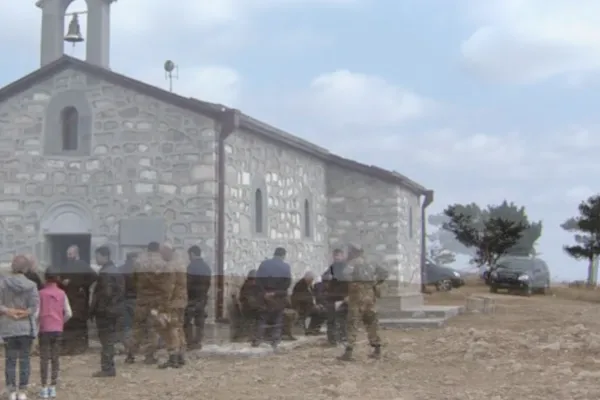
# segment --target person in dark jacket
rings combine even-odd
[[[335,345],[346,340],[346,327],[347,307],[343,302],[347,295],[348,291],[348,283],[345,277],[344,272],[346,268],[344,252],[340,249],[335,249],[333,253],[333,262],[324,273],[322,278],[325,283],[326,299],[327,325],[327,337],[330,344]]]
[[[288,291],[291,285],[292,278],[290,265],[285,262],[286,250],[279,246],[275,251],[273,257],[262,262],[259,267],[256,274],[256,278],[260,299],[264,307],[260,313],[257,326],[256,335],[252,343],[253,346],[258,346],[263,339],[268,324],[272,326],[270,341],[271,346],[276,349],[281,341],[284,312],[287,303],[288,295]]]
[[[119,341],[125,345],[129,343],[131,335],[135,308],[136,294],[135,282],[133,276],[134,265],[138,255],[138,252],[131,252],[126,254],[126,259],[124,264],[117,269],[122,274],[125,287],[124,292],[124,297],[123,312],[118,323]]]
[[[24,276],[36,284],[38,291],[42,289],[44,285],[40,276],[37,271],[37,263],[35,258],[32,254],[28,254],[24,256],[26,257],[30,264],[30,268],[25,272]]]
[[[297,313],[299,322],[306,335],[317,333],[324,319],[325,313],[325,308],[317,303],[317,300],[315,295],[313,286],[315,275],[309,270],[302,279],[297,282],[294,286],[291,297],[291,306]],[[306,319],[310,318],[309,328],[306,325]]]
[[[188,303],[185,311],[184,320],[184,329],[186,341],[188,349],[201,349],[206,316],[206,309],[212,277],[212,272],[207,263],[203,260],[200,247],[198,246],[191,246],[188,250],[188,254],[190,262],[187,268],[187,283]]]
[[[103,246],[96,249],[95,254],[97,264],[101,266],[99,271],[98,278],[92,297],[92,301],[90,307],[90,316],[95,319],[101,346],[101,370],[93,375],[95,377],[112,377],[116,376],[115,364],[114,360],[115,352],[115,345],[117,338],[117,322],[119,317],[123,312],[123,308],[125,292],[125,284],[123,276],[111,260],[110,255],[110,248]]]
[[[65,325],[62,339],[61,348],[65,353],[71,355],[80,354],[86,351],[89,345],[88,323],[89,315],[90,293],[90,288],[97,278],[97,274],[86,261],[80,259],[79,253],[79,249],[76,245],[72,245],[67,250],[67,262],[63,265],[58,266],[61,280],[59,287],[67,294],[72,310],[73,316]]]
[[[256,333],[256,326],[263,304],[256,281],[256,270],[250,270],[239,292],[235,299],[238,307],[236,314],[232,316],[232,340],[235,341],[247,340],[248,339],[252,342]]]

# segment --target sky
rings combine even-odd
[[[579,202],[600,191],[590,180],[599,175],[600,115],[593,105],[600,103],[600,1],[579,0],[576,6],[565,0],[205,0],[171,2],[166,0],[119,0],[112,5],[111,68],[115,71],[168,89],[162,65],[168,58],[178,65],[178,79],[173,82],[175,93],[224,104],[348,157],[397,171],[435,191],[435,202],[429,207],[432,213],[440,212],[450,203],[498,204],[505,199],[526,207],[530,219],[544,221],[544,231],[537,248],[557,279],[583,279],[587,264],[569,259],[561,248],[572,241],[572,235],[559,228],[562,221],[576,214]],[[0,87],[38,68],[41,13],[32,0],[0,1],[0,31],[3,54],[11,57],[1,62]],[[84,46],[66,48],[66,54],[84,58]],[[68,11],[85,10],[85,0],[74,0]]]

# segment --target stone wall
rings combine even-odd
[[[93,245],[107,243],[117,249],[119,244],[119,222],[124,219],[143,216],[163,218],[166,223],[166,237],[182,250],[193,244],[200,244],[209,260],[214,260],[216,193],[215,167],[216,151],[214,121],[68,69],[13,98],[0,102],[0,262],[7,261],[17,252],[35,253],[44,261],[44,238],[40,225],[45,213],[52,205],[67,200],[76,202],[90,214]],[[46,112],[53,99],[77,95],[89,104],[80,104],[92,112],[88,155],[47,155],[45,144],[50,140],[58,140],[49,122],[59,117]]]
[[[294,277],[299,278],[309,269],[320,273],[325,269],[328,257],[326,211],[325,166],[319,160],[289,148],[280,147],[248,132],[237,131],[226,140],[226,239],[225,272],[233,286],[240,281],[234,276],[245,276],[249,270],[255,269],[262,260],[271,257],[276,246],[286,247],[288,254],[287,258],[293,269]],[[262,226],[262,232],[257,232],[256,195],[257,190],[261,191],[263,215],[259,222]],[[305,214],[305,201],[308,201],[308,214]],[[305,228],[306,216],[308,216],[308,233]],[[231,287],[225,291],[230,294],[235,287]]]
[[[329,244],[331,248],[344,247],[348,242],[361,244],[368,259],[385,267],[390,273],[387,291],[417,291],[420,284],[420,209],[418,196],[403,188],[357,172],[353,172],[331,164],[327,169],[327,180]]]

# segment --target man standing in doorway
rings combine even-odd
[[[291,269],[290,265],[285,262],[286,251],[283,247],[279,247],[275,250],[273,258],[263,261],[258,268],[256,275],[256,280],[261,299],[264,304],[264,308],[260,313],[256,335],[253,341],[252,345],[257,347],[263,339],[268,324],[272,324],[273,328],[271,334],[270,343],[274,350],[277,348],[281,340],[284,311],[288,301],[288,291],[292,283]]]
[[[61,279],[61,287],[66,293],[72,308],[73,317],[65,324],[63,335],[63,348],[65,353],[71,355],[84,353],[88,348],[89,344],[88,328],[90,289],[91,285],[96,281],[97,275],[88,263],[80,259],[78,246],[72,245],[67,250],[67,263],[59,267],[59,272]]]
[[[201,348],[204,334],[205,316],[209,290],[211,285],[212,273],[210,268],[203,259],[201,255],[201,250],[199,246],[191,246],[188,250],[188,254],[190,261],[187,270],[187,287],[188,303],[185,312],[184,324],[185,338],[187,343],[188,349],[192,350]]]
[[[95,254],[96,258],[96,262],[100,267],[97,283],[94,290],[90,312],[91,316],[95,319],[99,338],[101,345],[101,369],[92,377],[112,377],[116,376],[115,364],[114,360],[115,352],[115,345],[117,338],[117,322],[123,310],[125,286],[123,276],[117,269],[110,257],[110,248],[103,246],[96,249]]]

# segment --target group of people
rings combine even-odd
[[[32,256],[17,255],[11,263],[11,275],[0,278],[0,333],[5,345],[5,378],[10,400],[26,400],[30,371],[30,352],[35,338],[39,338],[41,398],[56,398],[60,354],[79,354],[87,350],[89,344],[88,321],[95,322],[101,347],[100,370],[93,377],[112,377],[116,375],[115,360],[115,344],[120,341],[126,346],[126,363],[133,364],[143,348],[144,364],[158,364],[158,368],[179,368],[185,365],[185,350],[201,348],[212,272],[204,260],[198,245],[188,248],[189,265],[168,245],[151,242],[145,252],[128,254],[125,264],[119,267],[113,264],[109,247],[102,246],[94,250],[98,273],[79,257],[79,250],[75,245],[68,248],[66,265],[47,267],[43,283],[35,271],[35,261]],[[249,274],[230,313],[233,331],[238,325],[255,347],[266,341],[276,349],[284,334],[293,340],[293,333],[286,322],[298,320],[307,334],[319,334],[322,324],[327,321],[327,336],[331,344],[346,343],[345,351],[339,358],[347,361],[352,360],[358,325],[364,323],[373,350],[372,357],[380,358],[381,348],[375,304],[380,284],[387,278],[385,271],[367,263],[359,246],[350,245],[346,255],[340,250],[334,251],[334,261],[317,283],[310,272],[295,284],[290,298],[288,292],[292,284],[292,274],[284,248],[276,248],[273,258],[263,261],[257,269]],[[170,354],[166,362],[159,364],[156,354],[161,339]]]
[[[360,323],[365,324],[369,342],[373,349],[371,357],[379,358],[381,354],[381,342],[378,332],[378,321],[375,307],[376,299],[380,294],[380,286],[387,277],[387,272],[383,269],[370,264],[364,259],[362,249],[355,245],[350,245],[346,254],[340,249],[334,250],[332,263],[321,276],[316,278],[312,272],[307,272],[304,277],[295,284],[289,297],[292,279],[290,266],[285,261],[286,252],[284,248],[276,248],[273,258],[262,261],[257,270],[250,271],[238,294],[233,295],[229,310],[232,326],[232,340],[249,340],[254,347],[267,340],[275,350],[282,339],[295,340],[291,327],[296,320],[306,335],[318,335],[325,321],[328,342],[332,345],[346,344],[344,353],[338,359],[348,361],[354,360],[353,354],[357,331]]]
[[[0,336],[5,344],[5,378],[10,400],[26,400],[30,374],[30,358],[33,342],[38,338],[40,358],[41,398],[55,398],[59,372],[60,354],[74,355],[85,352],[89,345],[88,321],[95,322],[101,347],[100,370],[92,375],[99,378],[116,376],[115,363],[115,343],[122,341],[127,351],[126,363],[133,363],[138,350],[144,345],[146,356],[145,363],[159,363],[155,355],[161,340],[169,351],[169,358],[165,363],[159,364],[159,368],[179,368],[185,363],[184,354],[186,348],[197,348],[201,346],[206,306],[212,273],[209,266],[203,261],[200,248],[194,245],[188,249],[189,265],[168,245],[152,242],[142,254],[129,254],[124,265],[120,267],[113,264],[109,247],[102,246],[95,250],[95,260],[99,268],[98,272],[79,258],[79,249],[75,246],[68,247],[66,265],[50,266],[45,270],[43,283],[35,271],[35,262],[32,256],[18,255],[11,262],[11,274],[0,278]]]

